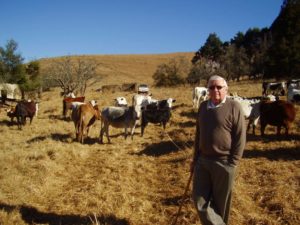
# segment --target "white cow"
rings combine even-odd
[[[105,132],[108,142],[109,144],[110,142],[109,131],[109,127],[111,126],[117,128],[125,128],[124,137],[127,138],[128,130],[130,128],[131,139],[133,139],[136,123],[136,113],[134,109],[134,107],[130,106],[131,107],[127,107],[109,106],[111,107],[106,107],[102,109],[101,116],[101,124],[100,135],[99,139],[100,143],[103,143],[103,136]]]
[[[247,128],[247,132],[249,131],[251,124],[253,129],[253,134],[255,134],[255,129],[258,123],[260,115],[260,104],[261,100],[259,99],[249,99],[236,97],[232,97],[234,100],[239,102],[241,106],[245,116],[245,118],[249,120],[249,122]]]
[[[195,87],[193,91],[193,108],[197,108],[198,109],[201,102],[204,101],[208,98],[208,91],[206,87]]]

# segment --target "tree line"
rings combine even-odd
[[[189,67],[187,63],[183,63],[181,59],[172,59],[169,63],[160,65],[153,76],[154,81],[157,86],[167,85],[168,86],[180,83],[199,83],[200,80],[205,80],[213,74],[218,74],[224,76],[228,80],[239,80],[245,76],[250,79],[274,79],[278,80],[283,79],[299,78],[300,72],[300,0],[284,0],[279,14],[270,27],[261,29],[257,28],[250,28],[245,33],[239,32],[229,41],[222,42],[216,33],[210,33],[204,44],[198,51],[196,51]],[[187,70],[187,73],[182,72]]]

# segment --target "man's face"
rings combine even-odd
[[[216,105],[222,102],[222,100],[226,97],[227,93],[227,89],[228,89],[225,85],[224,81],[220,79],[221,80],[214,80],[210,81],[208,86],[209,94],[211,101]]]

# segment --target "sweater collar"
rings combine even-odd
[[[226,97],[225,97],[220,104],[216,105],[210,100],[208,101],[207,108],[210,109],[218,108],[222,106],[222,104],[223,106],[226,101]]]

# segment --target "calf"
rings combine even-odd
[[[96,101],[89,101],[91,102],[85,104],[77,105],[77,107],[72,110],[72,119],[74,123],[76,135],[76,138],[78,142],[84,143],[84,138],[88,136],[90,126],[92,126],[97,119],[100,119],[100,113]]]
[[[278,100],[279,101],[271,102],[262,102],[260,106],[260,114],[261,132],[261,136],[264,136],[265,127],[268,125],[277,126],[277,133],[278,137],[280,135],[281,127],[285,127],[285,134],[288,135],[289,129],[291,124],[295,119],[296,113],[294,105],[291,103],[286,101]]]
[[[143,136],[145,128],[149,122],[154,124],[159,123],[163,125],[163,129],[165,130],[166,125],[169,120],[171,116],[171,111],[172,103],[176,101],[175,99],[169,98],[167,99],[158,101],[150,104],[145,107],[142,108],[142,112],[141,129],[141,136]]]
[[[125,140],[127,137],[127,132],[128,128],[131,128],[131,139],[133,139],[134,129],[135,131],[136,119],[137,117],[136,112],[133,106],[129,107],[121,107],[111,106],[103,109],[101,113],[101,125],[99,141],[101,143],[103,143],[103,136],[105,132],[108,142],[109,143],[111,143],[109,135],[109,126],[111,126],[117,128],[125,128],[125,132],[124,134]]]

